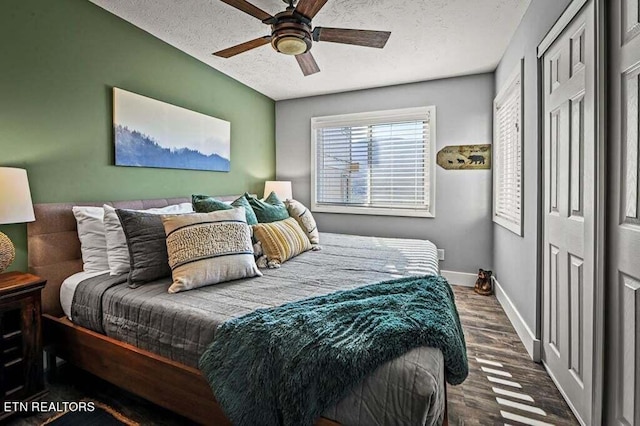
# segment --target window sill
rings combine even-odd
[[[521,237],[523,237],[523,229],[522,224],[517,224],[506,220],[501,217],[497,216],[493,216],[493,222],[498,225],[508,230]]]
[[[311,210],[313,212],[346,214],[370,215],[375,216],[417,217],[428,218],[435,218],[435,212],[428,210],[389,209],[385,208],[361,207],[349,207],[335,206],[317,205],[313,204]]]

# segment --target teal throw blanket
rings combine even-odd
[[[454,385],[463,382],[469,373],[465,342],[451,287],[442,276],[401,278],[287,304],[273,308],[257,310],[245,316],[227,321],[218,328],[214,341],[201,357],[199,364],[224,412],[234,425],[312,425],[324,410],[341,400],[349,390],[379,366],[419,346],[439,347],[444,356],[446,381]]]

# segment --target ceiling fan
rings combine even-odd
[[[259,19],[264,23],[271,26],[271,35],[258,38],[214,53],[215,56],[229,58],[236,55],[270,43],[276,51],[288,55],[294,55],[305,76],[321,71],[310,51],[313,41],[332,42],[378,48],[383,48],[390,36],[391,32],[322,27],[315,27],[312,31],[312,20],[328,0],[282,0],[289,5],[286,10],[273,16],[245,0],[220,0],[225,3]]]

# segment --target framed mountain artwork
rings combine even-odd
[[[230,168],[230,122],[166,103],[117,88],[113,88],[113,120],[115,140],[115,165],[122,166],[185,169],[228,172]]]

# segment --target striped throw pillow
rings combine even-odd
[[[173,282],[169,288],[169,294],[232,280],[262,275],[254,260],[250,229],[246,222],[245,212],[243,208],[232,209],[207,213],[196,213],[184,215],[163,215],[162,220],[167,238],[166,241],[169,263],[172,273]]]
[[[301,228],[305,231],[309,239],[312,244],[319,244],[319,234],[315,220],[310,210],[301,203],[295,200],[287,200],[285,202],[290,216],[296,219]]]
[[[261,223],[254,226],[254,235],[262,245],[263,252],[268,261],[268,266],[272,268],[276,268],[286,261],[312,248],[309,240],[306,234],[295,219],[290,217],[284,220],[268,223]]]

